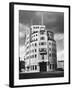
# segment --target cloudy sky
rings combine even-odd
[[[42,11],[44,12],[38,11],[28,11],[20,10],[19,13],[19,35],[20,49],[20,57],[23,58],[24,56],[24,49],[25,35],[26,29],[29,29],[30,25],[33,24],[37,25],[41,24],[41,20],[42,20],[41,16],[43,15],[43,23],[46,27],[47,30],[54,32],[54,39],[56,40],[57,48],[57,59],[59,60],[64,59],[64,13],[62,12],[50,12]]]

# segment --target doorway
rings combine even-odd
[[[45,62],[40,62],[39,64],[40,68],[40,72],[46,72],[47,70],[47,63]]]

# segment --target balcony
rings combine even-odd
[[[40,54],[47,54],[47,52],[46,48],[40,48],[39,51]]]

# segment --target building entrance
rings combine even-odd
[[[47,71],[47,63],[45,62],[40,62],[39,64],[40,68],[40,72],[44,72]]]

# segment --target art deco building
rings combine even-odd
[[[46,29],[45,25],[32,25],[30,28],[30,30],[26,30],[26,35],[25,50],[25,72],[43,72],[52,71],[56,70],[57,66],[57,56],[56,52],[57,54],[56,49],[56,41],[54,39],[54,33],[50,31],[46,30]]]

